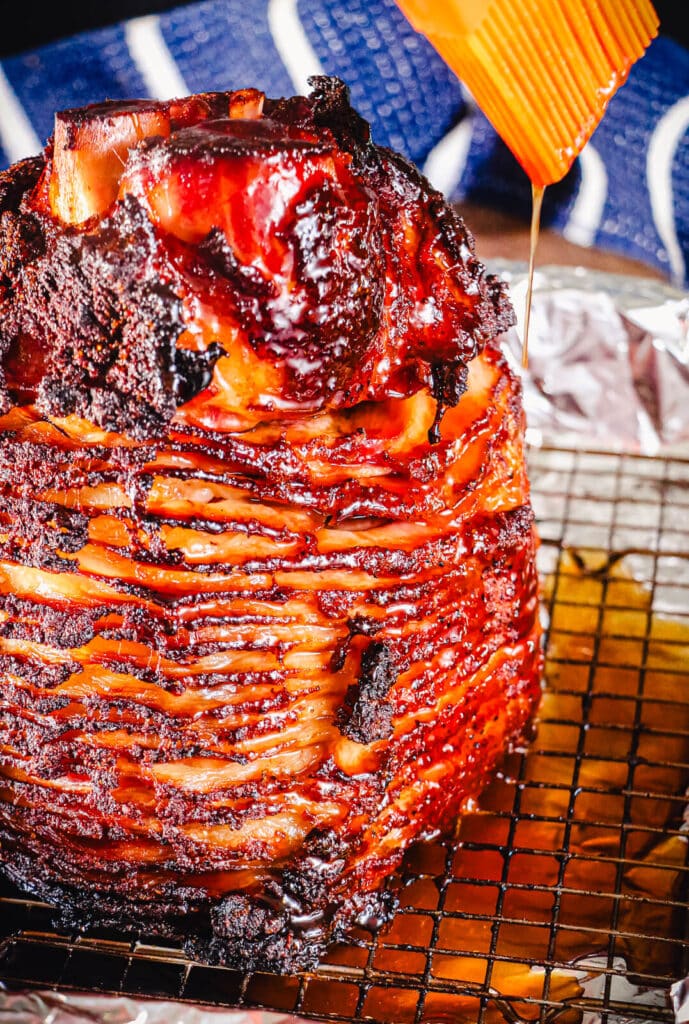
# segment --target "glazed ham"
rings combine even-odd
[[[412,841],[449,827],[485,783],[506,749],[523,738],[539,701],[541,660],[534,530],[525,469],[520,391],[495,342],[514,317],[502,284],[484,272],[462,221],[406,160],[374,145],[337,79],[315,79],[311,96],[274,101],[253,89],[166,102],[109,103],[60,114],[45,153],[0,174],[0,486],[0,866],[12,881],[56,905],[64,925],[105,924],[179,938],[194,957],[238,966],[288,970],[316,964],[327,942],[354,924],[383,920],[393,899],[382,887]]]

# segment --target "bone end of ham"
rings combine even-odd
[[[75,226],[102,215],[116,201],[120,182],[130,151],[145,139],[155,137],[167,138],[172,131],[211,117],[260,118],[264,96],[256,89],[246,89],[230,93],[211,93],[164,102],[148,100],[111,101],[56,113],[55,117],[49,190],[50,207],[54,216],[66,225]]]

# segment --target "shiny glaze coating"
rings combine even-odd
[[[349,106],[345,88],[334,79],[319,79],[310,98],[268,102],[253,90],[136,107],[135,130],[131,103],[101,105],[57,116],[55,137],[42,156],[0,174],[0,348],[8,385],[3,404],[34,394],[39,409],[50,415],[77,413],[110,430],[123,430],[138,438],[161,436],[178,411],[188,424],[235,431],[265,420],[351,406],[360,401],[402,397],[431,386],[446,407],[457,402],[468,360],[515,319],[501,283],[483,271],[462,221],[406,160],[371,143],[367,126]],[[180,364],[202,357],[194,386],[176,387]],[[86,220],[74,220],[73,210],[92,212]]]
[[[461,224],[402,159],[374,148],[336,85],[321,83],[316,97],[259,104],[253,91],[242,93],[242,116],[174,130],[134,146],[115,202],[87,225],[62,224],[48,208],[47,165],[38,160],[16,167],[2,182],[5,404],[0,423],[0,866],[12,880],[57,905],[65,925],[110,924],[180,938],[194,957],[238,966],[289,970],[315,964],[330,940],[351,924],[383,920],[392,903],[380,888],[412,841],[446,827],[483,786],[505,750],[523,738],[539,699],[541,658],[534,530],[524,461],[521,392],[491,336],[511,315],[500,287],[481,274]],[[289,300],[302,308],[297,339],[277,314]],[[230,188],[221,221],[207,220],[209,197]],[[232,196],[238,177],[254,198],[240,210]],[[70,305],[48,287],[50,268],[69,291]],[[88,205],[75,185],[69,210]],[[335,271],[325,254],[332,242],[338,255]],[[206,198],[195,205],[188,178]]]

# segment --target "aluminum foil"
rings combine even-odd
[[[523,263],[491,262],[490,269],[507,279],[520,323],[505,336],[504,348],[512,367],[522,376],[529,443],[533,444],[657,454],[689,455],[689,295],[654,280],[599,272],[577,267],[540,267],[535,274],[528,348],[528,369],[522,369],[523,328],[527,275]],[[55,992],[6,992],[0,984],[0,1024],[308,1024],[295,1016],[259,1011],[215,1010],[178,1003]],[[600,964],[588,961],[571,965],[586,997],[596,999],[601,982]],[[677,1024],[689,1024],[689,978],[678,980],[670,992]],[[641,989],[619,993],[651,1008],[666,1005],[665,991]],[[596,1024],[600,1017],[594,1012],[585,1014],[585,1024]],[[625,985],[622,965],[619,984]]]
[[[260,1011],[227,1011],[196,1007],[170,1001],[138,1000],[127,998],[44,992],[8,993],[0,989],[0,1024],[310,1024],[292,1016]]]
[[[529,442],[640,453],[652,455],[689,453],[689,295],[654,280],[624,275],[607,274],[578,267],[540,267],[535,273],[528,343],[528,369],[522,371],[523,326],[528,276],[523,264],[495,263],[490,268],[508,280],[519,324],[505,336],[505,348],[516,371],[522,373]]]

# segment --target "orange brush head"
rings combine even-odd
[[[642,55],[658,29],[658,16],[649,0],[509,0],[405,0],[397,2],[417,30],[423,32],[472,93],[475,100],[537,186],[544,186],[562,179],[600,121],[610,98],[626,79],[633,63]]]

